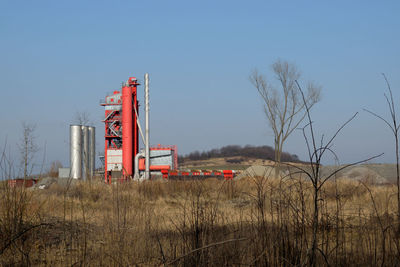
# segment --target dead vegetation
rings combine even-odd
[[[183,266],[296,266],[309,265],[313,228],[313,189],[311,183],[303,179],[288,176],[282,179],[274,179],[270,176],[256,176],[233,181],[224,181],[213,179],[198,181],[159,181],[106,185],[102,183],[81,183],[63,186],[54,183],[47,190],[16,188],[10,188],[5,184],[1,184],[0,213],[0,262],[2,266],[28,265],[51,266],[129,266],[133,265],[144,266],[164,265]],[[317,252],[315,262],[317,266],[399,266],[399,237],[396,231],[396,185],[379,186],[367,184],[361,181],[333,180],[325,183],[319,194],[319,216]]]

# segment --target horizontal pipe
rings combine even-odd
[[[168,170],[172,167],[169,165],[150,165],[149,168],[149,170],[155,171],[160,170]],[[144,170],[146,169],[142,167],[141,169],[139,166],[139,170]]]

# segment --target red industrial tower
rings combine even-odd
[[[130,77],[126,83],[123,86],[121,91],[114,91],[112,95],[106,96],[108,97],[100,104],[105,107],[105,118],[103,122],[105,123],[105,153],[104,157],[105,169],[105,183],[111,183],[112,175],[115,175],[115,178],[122,177],[126,179],[133,176],[133,162],[139,148],[139,141],[137,119],[138,112],[137,89],[138,83],[136,77]]]

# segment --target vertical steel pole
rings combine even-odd
[[[150,177],[150,158],[149,137],[149,75],[147,72],[145,75],[145,178],[147,181]]]
[[[134,77],[130,77],[130,85],[132,89],[132,102],[133,100],[132,121],[133,140],[132,161],[133,163],[134,159],[137,153],[139,153],[139,133],[138,129],[139,129],[138,123],[139,119],[139,113],[138,115],[139,109],[137,89],[137,85],[139,85],[136,80],[136,78],[135,77],[133,81],[132,78]],[[132,175],[133,173],[133,168],[132,170]]]

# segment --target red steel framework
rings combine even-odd
[[[125,179],[132,177],[134,160],[139,148],[139,141],[137,119],[137,114],[139,105],[137,98],[137,87],[139,84],[135,77],[130,77],[127,82],[122,87],[122,92],[118,91],[114,91],[112,95],[107,96],[105,100],[101,105],[105,107],[105,118],[103,122],[105,123],[105,153],[104,157],[105,173],[105,183],[111,183],[111,170],[118,170],[122,171],[123,177]]]

